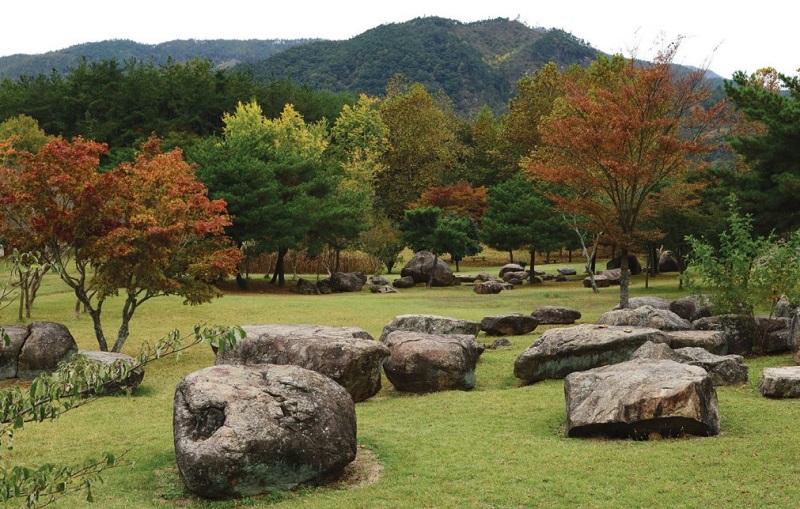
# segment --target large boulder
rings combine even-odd
[[[660,254],[658,262],[658,271],[663,273],[676,272],[680,272],[680,264],[677,258],[672,251],[665,250]]]
[[[680,317],[693,322],[701,318],[713,316],[712,309],[713,305],[710,300],[710,297],[706,295],[693,295],[677,299],[671,303],[669,309]]]
[[[384,326],[380,339],[383,344],[387,336],[392,332],[399,330],[435,334],[448,334],[469,335],[474,338],[481,330],[481,323],[467,320],[435,315],[409,314],[394,317],[389,323]]]
[[[335,292],[360,292],[366,282],[366,277],[363,273],[357,272],[343,273],[345,272],[333,272],[330,277],[329,286]]]
[[[404,276],[393,281],[392,286],[395,288],[412,288],[416,283],[413,277],[409,276]]]
[[[532,316],[537,319],[540,325],[570,325],[581,318],[581,312],[573,308],[558,306],[542,306],[532,311]]]
[[[495,280],[490,280],[475,284],[473,288],[473,292],[480,295],[497,294],[501,292],[505,289],[513,289],[513,285]]]
[[[411,392],[424,393],[448,390],[471,390],[475,385],[475,366],[485,347],[475,341],[473,335],[447,334],[435,334],[397,330],[382,339],[391,352],[383,367],[387,377],[397,390]]]
[[[0,379],[16,378],[18,371],[18,364],[20,352],[30,334],[28,326],[18,325],[2,325],[2,332],[8,336],[9,340],[9,344],[0,343]]]
[[[331,378],[345,388],[356,402],[362,401],[378,393],[381,387],[381,365],[389,354],[389,350],[364,330],[356,327],[335,327],[312,325],[267,324],[242,326],[247,336],[236,344],[235,348],[217,352],[215,364],[241,364],[246,365],[269,364],[291,364],[315,371]]]
[[[611,286],[612,282],[607,276],[603,275],[595,275],[593,279],[595,284],[598,288],[606,288]],[[586,288],[591,288],[592,284],[592,277],[587,277],[583,279],[583,286]]]
[[[538,320],[531,315],[527,315],[520,313],[509,313],[507,314],[492,315],[483,318],[481,322],[481,330],[487,334],[492,336],[515,335],[523,335],[533,331],[538,325]]]
[[[596,279],[602,276],[606,278],[608,285],[606,286],[618,286],[621,284],[622,274],[621,269],[618,268],[614,269],[609,269],[603,270],[596,274],[595,279]]]
[[[33,378],[44,372],[49,372],[55,370],[60,362],[68,360],[70,356],[78,351],[78,347],[72,335],[64,324],[52,322],[33,322],[28,326],[29,334],[19,352],[17,372],[17,378]]]
[[[584,324],[571,327],[552,329],[545,331],[540,338],[518,356],[514,366],[514,375],[527,383],[548,379],[563,378],[571,373],[609,364],[627,361],[634,352],[647,341],[658,343],[668,343],[668,338],[664,332],[653,328],[612,326]]]
[[[800,397],[800,366],[793,366],[791,367],[781,367],[765,368],[763,371],[759,389],[761,394],[766,397],[775,398],[796,398]]]
[[[673,349],[689,347],[697,347],[702,348],[713,354],[720,355],[726,355],[728,351],[727,339],[725,335],[722,331],[708,330],[686,330],[682,331],[666,331],[669,338],[669,344]]]
[[[663,298],[650,296],[646,296],[644,297],[634,297],[629,299],[627,307],[633,309],[644,306],[650,306],[656,309],[660,309],[669,310],[671,301]],[[621,309],[619,304],[612,309],[615,310]]]
[[[605,313],[598,319],[597,324],[628,326],[647,327],[654,328],[666,331],[675,330],[686,330],[691,329],[691,323],[668,310],[664,309],[657,309],[646,305],[635,308],[628,308],[611,311]]]
[[[267,365],[252,366],[221,365],[203,369],[190,374],[180,381],[175,390],[173,424],[175,456],[180,476],[189,491],[201,497],[215,499],[253,496],[277,490],[290,490],[302,484],[320,481],[341,471],[357,455],[355,404],[345,389],[324,375],[297,366]]]
[[[674,349],[665,344],[658,344],[647,342],[632,355],[631,359],[670,360],[703,368],[708,372],[714,386],[731,385],[740,385],[746,383],[748,379],[748,366],[743,364],[743,357],[738,355],[727,355],[723,356],[711,354],[707,350],[697,347],[689,347]]]
[[[570,374],[565,378],[564,387],[567,409],[566,434],[570,437],[580,437],[600,435],[618,438],[646,439],[655,434],[662,436],[679,436],[685,433],[702,436],[717,435],[720,431],[720,418],[716,391],[706,371],[701,368],[666,360],[637,359],[622,363]]]
[[[77,353],[85,355],[89,362],[105,366],[113,370],[119,374],[123,369],[128,372],[126,376],[104,388],[105,392],[110,394],[128,391],[134,391],[142,382],[145,374],[144,369],[134,358],[126,354],[103,351],[91,351],[81,350]]]
[[[725,315],[718,315],[700,318],[692,322],[692,325],[695,330],[702,330],[721,331],[725,337],[725,342],[728,348],[726,353],[741,355],[749,355],[753,353],[755,345],[758,345],[758,336],[755,324],[752,318],[745,315],[727,314]]]
[[[515,263],[510,263],[505,265],[500,269],[499,273],[499,277],[503,277],[507,273],[519,273],[525,271],[524,267],[522,265]]]
[[[430,280],[431,272],[434,266],[434,260],[436,260],[435,271],[432,283],[432,286],[441,287],[457,285],[458,281],[453,272],[444,260],[435,257],[434,254],[427,251],[421,251],[414,254],[413,258],[402,268],[401,273],[402,277],[408,276],[412,277],[415,283],[428,283]]]
[[[635,255],[628,255],[628,265],[629,271],[631,275],[638,275],[642,273],[642,267],[640,263]],[[621,269],[621,256],[617,256],[617,257],[613,259],[608,261],[606,265],[606,269],[609,270]]]

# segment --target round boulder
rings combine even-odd
[[[573,308],[557,306],[541,306],[532,312],[532,316],[537,319],[538,323],[543,325],[558,324],[570,325],[581,318],[581,312]]]
[[[363,401],[377,394],[381,387],[381,365],[389,354],[389,350],[366,331],[356,327],[339,327],[297,324],[263,324],[259,325],[246,325],[242,327],[248,336],[236,344],[235,348],[217,352],[215,364],[253,365],[258,364],[291,364],[315,371],[329,377],[345,388],[356,402]]]
[[[384,340],[391,353],[383,367],[387,377],[397,390],[410,392],[423,393],[447,390],[471,390],[475,385],[475,366],[485,347],[475,341],[473,335],[443,334],[432,334],[398,330],[390,333]]]
[[[211,367],[190,374],[177,385],[174,401],[173,429],[176,459],[180,476],[189,491],[201,497],[212,499],[247,497],[279,490],[289,490],[305,483],[314,483],[339,472],[355,458],[357,449],[355,405],[346,390],[324,375],[296,366],[272,365],[243,366],[224,365]]]
[[[440,258],[437,259],[433,253],[426,251],[421,251],[414,254],[412,258],[401,271],[401,277],[409,276],[412,277],[415,283],[428,283],[431,279],[431,272],[434,267],[434,260],[436,260],[436,264],[432,282],[432,286],[439,287],[443,287],[457,285],[458,281],[453,272],[444,260]]]
[[[33,322],[28,327],[29,333],[19,353],[17,374],[18,378],[34,378],[41,373],[55,370],[59,362],[68,360],[70,356],[78,351],[77,345],[72,335],[64,324],[52,322]]]

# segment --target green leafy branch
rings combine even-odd
[[[54,372],[39,375],[25,392],[16,387],[0,390],[0,440],[5,439],[5,449],[12,450],[15,431],[24,427],[25,423],[57,419],[63,413],[93,401],[103,394],[131,389],[125,385],[131,373],[158,359],[173,355],[177,358],[186,350],[201,343],[209,343],[222,350],[234,347],[238,339],[244,337],[244,331],[239,327],[206,327],[196,325],[192,334],[183,336],[176,330],[154,343],[146,342],[141,348],[139,356],[132,363],[119,359],[109,364],[92,362],[83,354],[75,354],[66,362],[62,362]],[[36,469],[9,465],[5,458],[0,459],[0,499],[5,501],[24,499],[23,506],[40,507],[72,492],[85,490],[91,502],[91,483],[101,480],[100,473],[119,464],[119,458],[105,452],[103,461],[90,460],[79,466],[66,466],[45,465]]]

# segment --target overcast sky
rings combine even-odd
[[[762,67],[771,66],[786,74],[795,74],[800,64],[796,41],[797,16],[787,10],[793,3],[786,1],[734,2],[711,0],[673,0],[668,2],[573,0],[522,1],[482,0],[402,0],[395,2],[344,0],[311,1],[229,0],[213,1],[137,0],[126,2],[103,0],[4,0],[0,12],[0,55],[44,53],[77,44],[112,39],[126,39],[152,44],[177,39],[292,39],[300,38],[348,39],[378,25],[404,21],[423,16],[437,16],[468,22],[500,17],[520,20],[530,26],[564,29],[602,51],[630,56],[632,48],[638,48],[638,57],[648,58],[660,33],[668,40],[684,37],[676,63],[708,68],[727,78],[736,70],[752,72]]]

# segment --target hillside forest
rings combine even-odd
[[[103,292],[110,294],[129,285],[119,272],[135,256],[171,236],[166,224],[150,224],[159,234],[139,237],[134,228],[146,212],[107,204],[114,191],[155,210],[155,201],[181,197],[186,216],[167,207],[160,217],[192,225],[195,252],[179,255],[203,257],[199,264],[165,249],[160,255],[173,272],[137,276],[149,289],[131,304],[159,293],[181,294],[198,303],[213,297],[210,288],[186,287],[186,273],[199,282],[234,274],[245,287],[256,260],[265,253],[278,253],[271,282],[285,284],[285,256],[291,251],[332,260],[326,270],[336,271],[340,252],[359,249],[390,272],[407,244],[456,258],[478,254],[482,244],[510,254],[524,248],[532,266],[538,256],[564,248],[575,250],[591,237],[619,253],[625,269],[629,253],[646,256],[661,245],[689,264],[687,235],[714,240],[727,211],[724,203],[733,195],[739,211],[751,215],[755,234],[789,235],[800,223],[795,197],[800,184],[800,82],[770,69],[736,74],[721,94],[704,69],[687,70],[672,64],[681,41],[675,41],[647,64],[618,55],[582,55],[571,64],[535,62],[517,79],[510,100],[500,108],[487,104],[458,109],[446,92],[397,72],[384,82],[382,93],[351,83],[347,87],[297,81],[272,67],[267,78],[252,67],[220,68],[209,61],[79,60],[66,71],[0,81],[0,161],[2,165],[2,237],[6,249],[42,253],[81,245],[85,278],[101,263],[110,266]],[[60,207],[61,228],[46,231],[42,226],[67,194],[77,204],[92,199],[90,207]],[[154,192],[167,179],[181,179],[167,195]],[[321,43],[315,42],[278,53],[274,58]],[[126,248],[125,241],[144,243],[135,250]],[[34,199],[54,190],[51,201]]]

